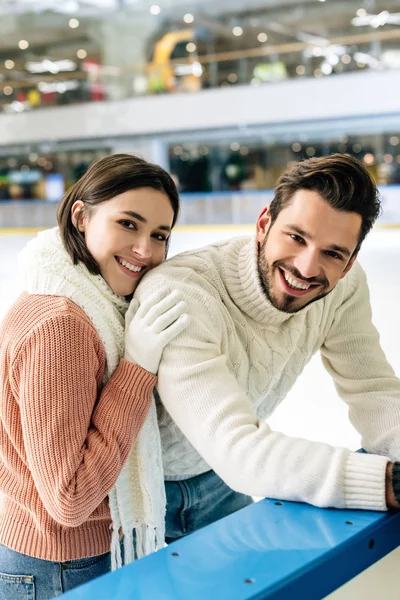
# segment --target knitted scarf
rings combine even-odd
[[[154,397],[149,413],[116,484],[109,494],[109,503],[112,521],[111,561],[113,570],[164,546],[165,528],[164,524],[166,503],[163,476],[160,439]],[[111,377],[124,353],[125,313],[129,305],[124,297],[116,295],[100,275],[92,275],[82,263],[74,265],[63,245],[58,228],[42,232],[28,244],[19,255],[25,291],[32,294],[41,294],[67,297],[83,309],[95,328],[104,346],[106,357],[106,367],[103,379],[103,385]],[[122,558],[120,539],[122,535],[124,550]]]

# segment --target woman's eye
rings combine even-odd
[[[166,242],[167,239],[165,235],[159,233],[155,233],[153,237],[159,241]]]
[[[119,224],[128,229],[136,229],[136,226],[134,222],[127,220],[121,220],[120,219]]]

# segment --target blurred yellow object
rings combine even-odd
[[[154,49],[153,60],[148,66],[149,89],[151,93],[170,92],[176,91],[177,87],[177,79],[175,74],[174,67],[170,62],[172,54],[178,43],[185,42],[190,42],[194,40],[194,29],[184,29],[165,34],[156,44]],[[199,86],[199,78],[190,73],[184,76],[184,87],[197,90]],[[187,78],[196,80],[196,85],[192,82],[187,80]]]
[[[28,91],[27,95],[27,99],[29,103],[33,106],[37,106],[41,104],[41,96],[38,90],[34,89],[32,89]]]

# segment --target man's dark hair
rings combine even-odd
[[[358,251],[365,237],[372,227],[381,212],[381,205],[377,188],[372,178],[365,167],[356,159],[350,155],[337,153],[329,156],[309,159],[295,164],[293,168],[282,174],[275,189],[275,195],[270,207],[271,225],[276,220],[281,210],[289,204],[296,191],[303,189],[315,191],[335,209],[359,214],[363,218],[356,252]]]
[[[79,231],[72,221],[71,210],[74,203],[79,200],[85,204],[81,211],[90,215],[91,210],[97,205],[113,198],[127,191],[145,187],[149,187],[166,194],[170,201],[174,213],[172,227],[176,224],[180,207],[179,195],[175,183],[169,174],[159,166],[148,162],[141,158],[127,154],[114,154],[96,161],[72,187],[65,193],[58,206],[57,213],[57,219],[63,243],[74,264],[82,261],[92,274],[100,274],[99,267],[87,248],[83,233]]]

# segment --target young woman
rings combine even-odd
[[[129,300],[142,276],[165,259],[170,233],[178,216],[179,200],[175,184],[164,170],[136,157],[120,154],[101,159],[65,194],[58,208],[58,227],[38,235],[21,254],[25,290],[9,311],[0,328],[0,600],[26,599],[47,600],[110,570],[112,534],[117,565],[119,561],[119,537],[133,537],[129,527],[136,527],[137,554],[151,550],[162,535],[163,501],[148,495],[163,494],[158,455],[158,430],[151,395],[164,345],[184,329],[187,322],[183,303],[173,294],[139,309],[131,322],[126,350],[124,327]],[[132,343],[136,331],[147,344]],[[133,558],[133,543],[127,543],[129,559]],[[117,504],[127,500],[122,517]],[[123,476],[129,462],[129,471]]]

